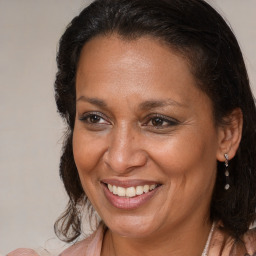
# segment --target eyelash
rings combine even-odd
[[[103,124],[109,124],[108,120],[107,122],[107,117],[101,113],[99,112],[91,112],[83,114],[80,118],[79,116],[79,120],[88,124],[89,125],[103,125],[97,122],[93,123],[95,122],[89,121],[89,118],[91,118],[95,117],[99,119],[102,119],[106,122]]]
[[[179,121],[173,118],[168,117],[163,115],[157,114],[152,114],[146,117],[146,122],[143,123],[142,126],[147,126],[151,128],[152,129],[164,129],[169,127],[178,125],[179,123]],[[108,121],[107,120],[108,118],[103,114],[99,112],[91,112],[83,114],[80,118],[79,116],[79,120],[86,123],[87,124],[92,126],[107,125],[112,124]],[[96,121],[96,122],[91,122],[93,121],[88,119],[92,118],[95,117]],[[97,122],[97,119],[100,120],[104,120],[104,123],[101,123]],[[154,121],[156,122],[160,122],[158,126],[158,124],[154,125],[153,123]],[[153,124],[149,125],[150,121]]]
[[[144,125],[143,123],[143,126],[147,126],[151,121],[152,125],[149,125],[155,129],[164,129],[169,127],[178,125],[179,123],[179,121],[173,118],[168,117],[163,115],[157,114],[152,114],[147,117],[147,123],[146,121]],[[156,126],[158,125],[153,125],[153,120],[157,121],[157,119],[161,121],[159,122],[166,123],[168,124],[162,125]]]

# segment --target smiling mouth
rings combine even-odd
[[[126,210],[133,210],[137,209],[149,201],[158,194],[159,191],[163,184],[158,183],[150,181],[140,180],[129,180],[123,181],[112,179],[114,180],[108,179],[104,179],[106,180],[101,180],[101,184],[106,198],[111,205],[119,209]]]
[[[127,188],[119,186],[117,186],[109,184],[105,184],[110,192],[114,195],[121,197],[128,198],[132,198],[140,195],[145,194],[157,188],[160,184],[147,185],[139,186],[127,187]]]

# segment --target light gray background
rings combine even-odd
[[[58,168],[61,144],[61,139],[64,129],[61,121],[57,114],[54,99],[53,85],[56,69],[55,58],[58,41],[68,22],[91,1],[79,0],[0,0],[0,145],[0,252],[5,253],[18,247],[29,247],[36,248],[40,246],[57,247],[57,242],[53,230],[53,223],[65,207],[67,200],[64,190],[58,176]],[[230,22],[243,50],[253,89],[255,96],[256,88],[256,20],[255,16],[256,0],[209,0]]]

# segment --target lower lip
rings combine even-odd
[[[153,197],[160,187],[161,186],[157,187],[153,190],[134,197],[129,198],[127,197],[120,197],[110,192],[106,185],[102,184],[103,190],[106,197],[111,204],[115,207],[120,209],[131,210],[139,208],[141,206],[147,202]]]

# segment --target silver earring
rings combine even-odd
[[[224,188],[226,189],[224,190],[228,190],[230,188],[229,175],[229,169],[228,171],[229,161],[228,163],[229,158],[228,154],[225,153],[224,155],[225,159],[225,170],[226,184]]]

